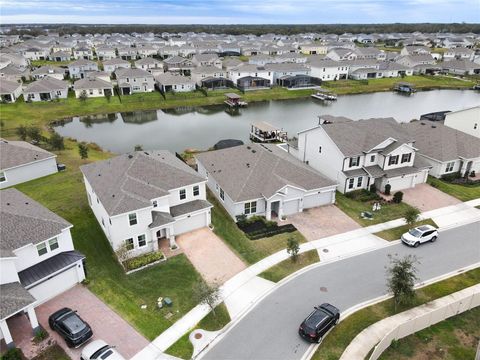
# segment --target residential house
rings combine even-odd
[[[480,74],[480,64],[478,64],[469,60],[450,60],[439,64],[444,72],[457,75],[476,75]]]
[[[15,347],[10,329],[7,320],[15,316],[27,316],[34,336],[40,328],[34,308],[86,279],[85,278],[84,263],[85,256],[75,250],[70,232],[72,225],[65,220],[14,188],[1,191],[0,202],[0,248],[0,336],[5,342],[8,348]]]
[[[104,46],[99,46],[95,49],[98,60],[102,61],[109,60],[116,58],[116,48],[111,46],[107,46],[103,45]]]
[[[335,80],[346,79],[348,76],[350,65],[344,62],[339,62],[331,60],[315,59],[310,59],[308,64],[311,70],[310,75],[317,78],[321,79],[323,81],[330,81]]]
[[[87,72],[92,71],[99,71],[97,63],[92,61],[83,59],[79,59],[67,65],[70,76],[70,78],[74,79],[75,78],[84,78]]]
[[[38,80],[43,78],[47,76],[49,76],[58,80],[64,80],[65,70],[59,67],[50,65],[46,65],[38,68],[32,71],[31,75],[33,79]]]
[[[135,61],[135,67],[149,72],[154,76],[160,73],[163,73],[164,71],[162,62],[156,59],[150,57],[146,57]]]
[[[192,58],[192,62],[196,67],[203,66],[213,66],[218,68],[222,68],[222,61],[218,56],[217,54],[195,54]]]
[[[239,66],[228,71],[228,78],[232,81],[234,85],[244,90],[250,90],[259,89],[270,88],[271,84],[271,78],[272,74],[264,68],[251,64],[242,63]]]
[[[208,83],[216,82],[217,84],[214,86],[210,86],[215,88],[226,87],[228,81],[226,77],[227,72],[221,68],[211,65],[207,66],[200,66],[192,69],[191,74],[191,79],[200,87],[208,87]]]
[[[298,158],[337,183],[337,189],[343,193],[361,189],[369,189],[374,183],[378,190],[385,191],[385,186],[389,184],[392,192],[414,187],[417,184],[426,182],[429,166],[416,156],[417,150],[414,138],[398,123],[393,118],[371,119],[354,121],[348,118],[323,115],[320,119],[319,125],[298,133],[298,144],[289,146],[289,152]]]
[[[91,60],[94,58],[93,51],[90,47],[84,45],[80,45],[82,46],[76,47],[73,50],[73,57],[78,60],[78,59]]]
[[[30,72],[27,68],[23,68],[17,67],[13,65],[8,65],[0,70],[0,78],[2,81],[5,80],[13,82],[21,82],[30,78]]]
[[[426,55],[431,54],[431,49],[425,46],[408,45],[408,46],[403,47],[401,51],[400,50],[400,55]]]
[[[6,52],[5,49],[2,49],[2,53],[0,53],[0,62],[3,64],[0,68],[3,68],[8,65],[12,65],[16,67],[25,68],[30,64],[29,60],[22,55],[21,54],[13,53]]]
[[[137,59],[138,51],[137,53],[137,48],[127,46],[125,47],[119,47],[117,48],[118,56],[124,60],[133,60]]]
[[[164,60],[164,67],[166,71],[173,72],[178,72],[183,74],[186,75],[190,74],[191,69],[194,67],[193,62],[185,58],[178,56],[173,56]]]
[[[455,60],[453,59],[460,60],[466,60],[473,61],[475,57],[475,51],[471,49],[467,48],[457,47],[458,48],[454,48],[446,50],[443,55],[443,59],[444,61]]]
[[[402,65],[412,68],[418,65],[434,65],[435,63],[435,59],[429,54],[422,54],[418,55],[409,55],[401,56],[397,58],[396,62]]]
[[[157,48],[151,45],[147,44],[141,46],[137,46],[137,55],[141,58],[145,58],[150,56],[154,56],[158,54],[158,52]]]
[[[21,96],[22,92],[22,84],[18,82],[5,80],[2,79],[0,82],[0,98],[2,103],[10,103],[14,102]]]
[[[194,91],[196,88],[196,84],[194,80],[189,77],[183,76],[182,75],[169,73],[165,73],[159,74],[155,76],[155,81],[160,91],[164,93],[169,92],[185,92]]]
[[[471,108],[463,109],[458,111],[450,112],[445,115],[444,125],[449,127],[463,132],[476,137],[480,139],[480,106],[476,106]]]
[[[331,48],[326,55],[327,58],[332,60],[334,61],[355,60],[358,56],[354,51],[354,50],[343,48]]]
[[[308,76],[310,73],[310,68],[303,64],[289,63],[277,63],[275,64],[268,64],[264,67],[270,74],[270,80],[272,84],[276,84],[280,85],[279,82],[280,79],[284,79],[286,77],[290,77],[300,75]]]
[[[25,101],[47,101],[56,99],[67,98],[69,85],[66,81],[56,79],[49,76],[47,76],[39,80],[33,82],[27,85],[23,92]]]
[[[208,226],[211,222],[210,213],[212,205],[206,201],[205,178],[200,175],[168,151],[140,151],[114,157],[110,159],[81,166],[89,204],[95,216],[114,251],[126,245],[130,257],[158,250],[160,241],[168,241],[171,246],[175,246],[175,236]]]
[[[50,53],[50,49],[46,48],[32,47],[28,47],[23,53],[23,55],[26,59],[31,60],[47,60],[48,58]]]
[[[305,55],[323,55],[327,54],[328,50],[328,48],[325,44],[317,43],[307,43],[309,44],[304,44],[300,45],[300,52]]]
[[[112,83],[99,78],[91,77],[85,77],[87,78],[80,79],[75,82],[73,86],[76,98],[80,98],[81,96],[92,97],[113,96],[113,87]]]
[[[334,203],[336,183],[326,178],[301,162],[276,145],[269,145],[253,143],[249,145],[234,146],[230,148],[202,153],[196,156],[196,160],[199,174],[207,179],[207,186],[226,209],[229,215],[236,221],[238,216],[244,215],[248,217],[256,215],[264,216],[269,220],[273,217],[280,218],[300,212],[306,209]]]
[[[60,51],[56,51],[49,55],[49,59],[52,61],[59,62],[69,61],[71,58],[71,54],[70,52]]]
[[[115,58],[107,60],[106,60],[102,62],[105,73],[106,72],[110,74],[114,73],[117,69],[122,69],[120,68],[126,69],[131,68],[131,63],[128,61],[124,60],[120,58]]]
[[[155,81],[154,77],[150,72],[140,69],[120,68],[115,71],[115,75],[117,80],[119,89],[122,95],[128,95],[133,93],[137,93],[152,92],[155,90]]]

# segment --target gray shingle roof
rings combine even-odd
[[[0,94],[10,94],[15,92],[21,85],[20,83],[12,81],[5,80],[1,80],[3,81],[0,81]]]
[[[170,212],[173,217],[177,217],[186,214],[208,208],[210,208],[214,205],[211,205],[208,201],[204,200],[196,200],[192,201],[177,205],[170,208]]]
[[[237,202],[260,198],[264,196],[269,198],[286,185],[290,185],[307,190],[312,190],[334,185],[333,181],[327,179],[315,171],[275,145],[269,145],[251,144],[220,150],[208,152],[197,155],[197,159],[206,169],[233,201]]]
[[[43,241],[53,237],[61,233],[61,231],[72,225],[62,218],[14,188],[0,191],[0,222],[2,226],[0,228],[0,256],[5,257],[12,256],[14,250],[29,244]]]
[[[23,141],[7,141],[0,138],[0,170],[5,170],[10,168],[28,164],[37,161],[42,160],[56,156],[56,155],[38,147]]]
[[[29,305],[36,301],[34,297],[18,282],[17,282],[0,285],[0,321],[10,316]]]
[[[168,151],[162,150],[160,151],[140,151],[122,155],[106,160],[97,162],[82,166],[81,170],[92,187],[110,216],[116,215],[150,206],[152,199],[168,195],[170,190],[204,181],[204,178]]]
[[[128,77],[137,78],[139,77],[144,78],[153,78],[153,75],[149,72],[146,71],[142,69],[134,68],[120,68],[115,71],[117,78],[117,79],[122,78]]]
[[[33,82],[27,86],[24,92],[26,93],[49,92],[57,90],[65,90],[69,87],[66,81],[56,79],[47,75],[43,78],[39,80]]]
[[[88,77],[90,78],[85,78],[77,80],[74,84],[74,88],[75,90],[88,89],[112,89],[112,84],[101,79],[97,78],[92,78]]]
[[[171,223],[175,222],[175,220],[171,215],[171,214],[166,212],[152,211],[152,217],[153,221],[152,222],[149,226],[149,228],[155,228]]]

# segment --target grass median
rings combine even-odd
[[[382,231],[372,234],[389,241],[392,241],[400,239],[402,235],[411,229],[411,228],[423,225],[431,225],[435,227],[438,227],[436,223],[431,219],[427,219],[416,222],[414,225],[405,225]]]
[[[290,258],[287,259],[270,268],[258,275],[259,276],[266,279],[274,282],[278,282],[288,276],[305,267],[320,261],[317,250],[312,250],[299,254],[296,261],[294,261]]]

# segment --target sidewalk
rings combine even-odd
[[[220,302],[224,301],[232,319],[231,323],[245,315],[258,300],[270,292],[282,282],[275,284],[257,276],[261,273],[284,260],[290,258],[286,250],[282,250],[263,259],[240,272],[221,286],[221,298]],[[401,218],[391,221],[354,230],[344,233],[300,244],[300,253],[317,249],[322,263],[334,261],[392,244],[371,234],[404,225],[405,221]],[[211,311],[206,305],[198,305],[161,334],[147,347],[132,358],[136,360],[151,359],[168,359],[163,352],[167,349],[192,328]],[[480,205],[480,198],[471,201],[426,212],[420,215],[421,219],[431,218],[441,227],[453,226],[462,223],[480,220],[480,210],[473,208]]]

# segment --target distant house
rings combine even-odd
[[[192,63],[196,66],[198,67],[203,66],[213,66],[219,68],[223,67],[222,66],[222,61],[218,56],[217,54],[195,54],[192,58]]]
[[[468,60],[473,61],[475,56],[475,51],[471,49],[467,48],[457,47],[458,48],[448,49],[448,50],[444,52],[443,57],[444,61],[455,60],[453,59],[460,60]]]
[[[134,93],[153,92],[155,89],[155,82],[154,77],[151,73],[141,69],[136,69],[123,68],[115,70],[115,74],[118,84],[119,89],[122,95],[126,95]]]
[[[358,55],[354,52],[354,50],[343,48],[334,48],[332,49],[331,49],[327,52],[326,57],[334,61],[354,60],[356,59]]]
[[[149,72],[153,74],[151,75],[156,75],[164,72],[163,66],[162,62],[156,59],[150,57],[146,57],[135,61],[135,67]]]
[[[21,96],[22,92],[22,84],[18,82],[10,81],[1,79],[0,84],[0,92],[1,102],[5,103],[9,103],[14,102]]]
[[[159,74],[155,76],[155,81],[159,89],[164,93],[171,91],[174,92],[187,92],[196,90],[196,82],[189,77],[179,75],[175,75],[171,73],[162,73],[164,74]]]
[[[53,52],[49,57],[49,58],[51,61],[60,62],[69,61],[71,58],[71,54],[70,52],[60,51],[55,51],[57,52]]]
[[[205,80],[220,79],[220,78],[226,80],[226,76],[227,72],[221,68],[212,65],[208,66],[200,66],[191,70],[191,78],[198,86],[202,87]]]
[[[164,60],[164,67],[166,71],[173,72],[178,72],[185,75],[189,75],[191,70],[194,66],[192,62],[188,59],[178,56],[173,56]]]
[[[0,158],[0,189],[8,187],[35,179],[52,174],[57,173],[56,155],[24,141],[9,141],[0,139],[0,151],[2,155]]]
[[[50,52],[50,50],[46,48],[31,47],[26,49],[23,53],[23,54],[26,59],[33,60],[47,60]]]
[[[398,63],[405,66],[412,68],[418,65],[434,65],[435,63],[435,59],[429,54],[421,54],[417,55],[409,55],[401,56],[395,61]]]
[[[151,45],[145,44],[147,45],[137,46],[137,53],[139,57],[144,58],[151,56],[157,55],[158,51],[156,48]]]
[[[309,44],[304,44],[300,45],[300,52],[303,54],[308,55],[312,55],[327,54],[328,48],[325,44],[317,43],[307,43]]]
[[[450,112],[445,115],[444,125],[449,127],[463,132],[476,137],[480,139],[480,106],[477,106],[457,111]]]
[[[446,72],[451,74],[462,75],[476,75],[480,74],[480,64],[478,64],[469,60],[452,60],[444,62],[439,64],[445,73]]]
[[[128,61],[124,60],[120,58],[114,58],[107,60],[103,61],[103,65],[104,71],[111,74],[115,72],[118,69],[122,69],[131,68],[131,63]]]
[[[107,46],[103,45],[105,46],[99,46],[96,48],[96,52],[98,60],[103,61],[113,59],[116,57],[116,51],[115,47]]]
[[[97,63],[89,60],[79,59],[67,65],[69,72],[71,78],[84,78],[86,73],[90,71],[99,71]]]
[[[403,47],[401,51],[400,50],[400,55],[426,55],[431,54],[431,49],[425,46],[408,45],[408,46]]]
[[[21,82],[30,78],[30,71],[26,68],[20,68],[13,65],[8,65],[0,70],[0,78],[2,81],[5,80],[15,82]]]
[[[83,45],[73,49],[73,57],[76,59],[92,60],[94,58],[93,54],[93,50],[89,47]]]
[[[33,82],[27,85],[23,92],[25,101],[47,101],[56,99],[67,98],[69,85],[66,81],[56,79],[49,76],[47,76],[39,80]]]
[[[330,60],[314,59],[310,59],[309,65],[311,70],[310,75],[317,78],[321,79],[323,81],[331,81],[335,80],[346,79],[348,76],[350,65],[346,63],[337,61]]]
[[[207,185],[222,204],[232,218],[236,221],[238,216],[243,215],[249,216],[258,215],[264,216],[269,220],[273,217],[279,218],[297,213],[310,208],[334,203],[336,183],[326,178],[275,145],[267,145],[255,144],[237,146],[221,150],[206,152],[195,156],[200,175],[207,178]]]
[[[7,320],[15,316],[26,316],[34,334],[40,329],[35,311],[35,307],[83,281],[85,277],[83,261],[86,257],[75,250],[70,232],[72,225],[65,220],[14,188],[1,191],[0,200],[0,221],[2,225],[0,229],[1,249],[0,258],[0,334],[8,348],[15,347],[14,340]]]
[[[118,56],[124,60],[133,60],[137,59],[137,55],[138,55],[137,49],[132,47],[127,46],[125,47],[119,47],[117,48]]]
[[[31,76],[36,80],[38,80],[47,76],[60,80],[64,80],[65,70],[59,67],[50,65],[46,65],[46,66],[39,67],[38,69],[34,70],[31,72]]]
[[[271,87],[271,72],[262,67],[256,65],[243,63],[235,68],[230,69],[228,72],[228,78],[232,81],[234,85],[241,89],[246,90],[263,89]]]
[[[159,247],[159,242],[165,241],[171,246],[175,246],[175,236],[210,225],[210,212],[212,205],[206,201],[205,178],[200,175],[168,151],[142,151],[122,155],[106,160],[81,166],[89,204],[95,216],[113,249],[116,250],[125,245],[131,256],[157,251]]]
[[[111,83],[101,79],[92,77],[87,77],[76,81],[73,86],[76,98],[80,98],[83,94],[87,97],[94,97],[113,96],[113,87]]]

